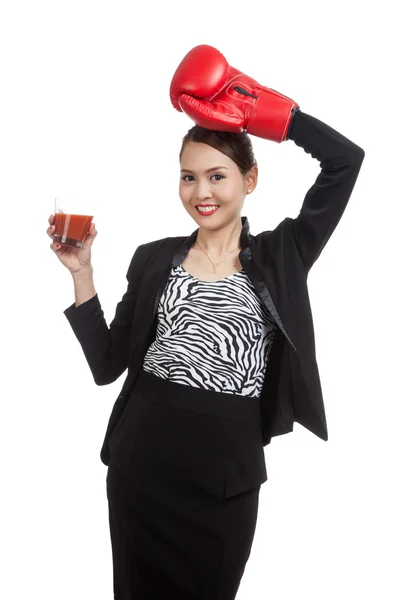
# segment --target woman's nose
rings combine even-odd
[[[206,182],[198,182],[196,186],[195,192],[195,196],[197,200],[201,200],[211,198],[213,194],[209,184]]]

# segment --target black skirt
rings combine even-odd
[[[122,600],[234,600],[251,550],[257,519],[260,486],[267,478],[261,432],[260,398],[210,391],[162,379],[141,369],[125,409],[110,439],[110,461],[107,473],[107,491],[113,562],[114,599]]]

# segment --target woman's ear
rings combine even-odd
[[[255,164],[247,173],[245,177],[245,178],[247,185],[247,193],[254,191],[255,188],[257,184],[258,176],[258,168]]]

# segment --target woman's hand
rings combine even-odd
[[[91,259],[91,247],[97,234],[94,223],[91,223],[89,231],[85,237],[81,248],[75,248],[63,245],[53,243],[49,246],[55,253],[62,264],[73,274],[86,270],[92,270]],[[53,238],[55,228],[54,224],[55,220],[55,216],[51,215],[48,220],[50,225],[47,230],[47,233],[52,240]]]
[[[193,48],[182,60],[173,77],[170,88],[170,96],[173,106],[179,111],[183,111],[198,125],[208,129],[240,133],[244,130],[259,137],[277,142],[285,141],[288,137],[290,125],[294,115],[299,106],[296,102],[274,90],[261,85],[253,79],[230,66],[223,55],[214,46],[200,45]]]

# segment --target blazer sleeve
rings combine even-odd
[[[128,367],[129,349],[134,311],[138,292],[143,272],[151,254],[144,243],[136,249],[128,269],[126,276],[128,282],[127,289],[121,300],[117,305],[115,315],[108,328],[102,308],[97,294],[92,298],[76,307],[74,302],[64,312],[80,344],[97,385],[106,385],[116,381]]]
[[[315,262],[338,224],[347,205],[360,170],[365,154],[363,149],[318,119],[299,110],[294,115],[289,137],[297,146],[302,147],[304,151],[320,161],[321,170],[315,182],[306,194],[299,215],[294,219],[287,219],[291,226],[290,228],[306,271],[307,272]]]

